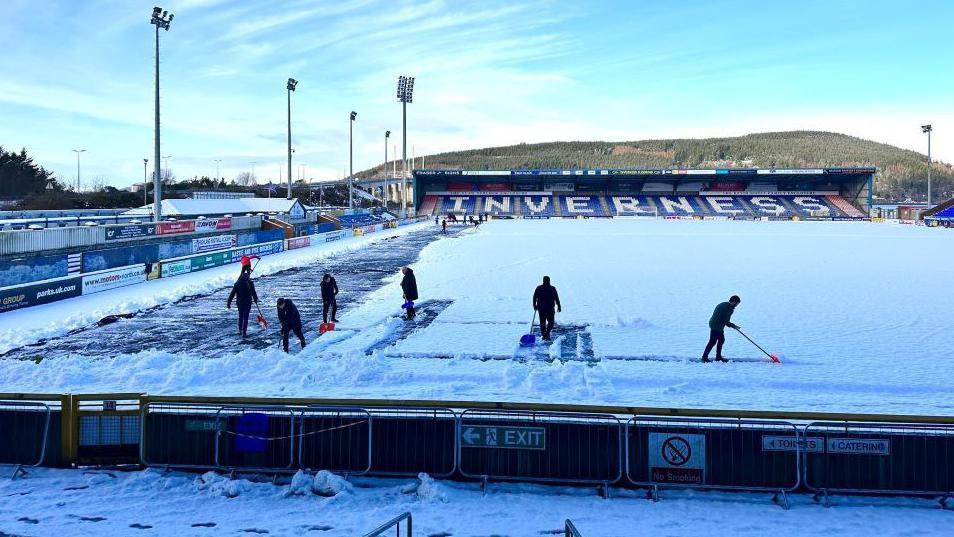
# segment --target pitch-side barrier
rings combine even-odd
[[[954,489],[954,417],[737,411],[475,402],[185,397],[129,394],[49,395],[0,394],[0,437],[19,440],[0,446],[0,464],[57,466],[137,464],[154,467],[265,473],[328,470],[348,475],[413,476],[423,471],[436,477],[488,481],[511,481],[648,488],[655,499],[662,488],[701,488],[773,493],[784,506],[787,492],[814,492],[824,498],[836,493],[885,494],[949,497]]]

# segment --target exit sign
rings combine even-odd
[[[544,427],[489,426],[483,425],[461,425],[460,432],[461,447],[516,449],[546,450],[546,436]]]

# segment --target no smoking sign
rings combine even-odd
[[[650,481],[660,483],[689,484],[703,484],[705,473],[705,435],[695,434],[650,433],[648,442]]]

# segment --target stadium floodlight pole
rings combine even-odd
[[[354,180],[353,171],[353,125],[357,115],[355,111],[350,112],[349,133],[349,175],[348,182],[349,204],[349,209],[353,209],[353,184]]]
[[[407,104],[413,103],[413,89],[415,77],[401,75],[398,80],[397,97],[398,101],[402,103],[402,182],[401,186],[403,198],[403,207],[402,211],[407,211],[408,200],[407,197],[407,158],[406,151],[407,133],[406,116]]]
[[[931,156],[931,139],[932,125],[928,124],[929,125],[922,125],[922,133],[926,133],[928,136],[928,165],[927,188],[927,201],[928,209],[930,209],[932,200],[931,181],[932,177],[931,172],[932,161]]]
[[[388,142],[391,131],[387,130],[385,134],[385,156],[383,169],[384,179],[384,199],[385,211],[388,207],[388,200],[389,196],[388,187],[388,172],[387,168],[388,156]]]
[[[168,31],[174,16],[156,5],[152,10],[151,24],[156,27],[155,34],[155,149],[154,154],[155,158],[154,191],[154,220],[158,222],[161,218],[161,172],[159,167],[160,155],[160,111],[159,60],[159,30],[162,29]]]
[[[143,158],[144,166],[144,208],[148,203],[147,199],[148,183],[148,172],[147,170],[148,158]]]
[[[291,135],[291,108],[290,103],[291,93],[295,91],[298,81],[292,78],[288,78],[287,83],[287,102],[288,109],[287,125],[288,159],[288,176],[287,195],[286,199],[292,199],[292,158]]]
[[[72,151],[76,153],[77,159],[77,190],[76,188],[77,194],[80,190],[80,186],[81,182],[80,177],[81,177],[80,172],[80,153],[85,152],[85,149],[73,149]]]
[[[166,175],[166,179],[168,179],[170,174],[169,167],[169,159],[174,158],[170,155],[166,155],[168,156],[161,157],[165,160],[164,172]]]

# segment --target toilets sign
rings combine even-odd
[[[545,428],[541,427],[526,427],[506,426],[462,425],[460,429],[460,441],[462,447],[515,449],[546,450]]]

